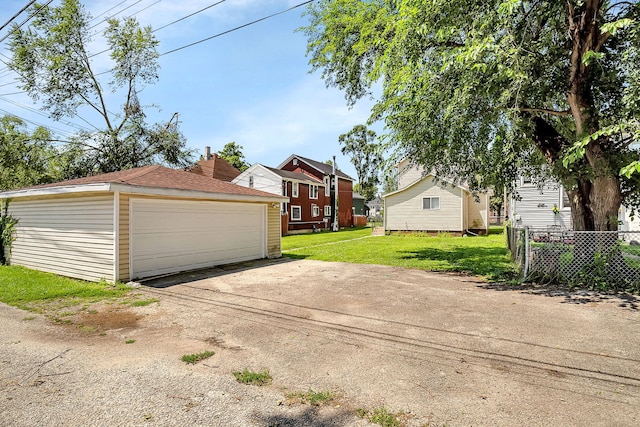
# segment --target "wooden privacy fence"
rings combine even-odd
[[[354,215],[353,218],[353,226],[356,227],[363,227],[367,225],[367,217],[364,215]]]

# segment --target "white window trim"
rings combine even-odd
[[[320,209],[318,205],[314,204],[313,203],[311,207],[312,213],[312,217],[316,217],[320,216]]]
[[[323,181],[324,183],[325,192],[325,196],[330,196],[330,178],[329,176],[325,176]]]
[[[440,197],[438,196],[431,196],[427,197],[423,197],[422,200],[422,209],[425,210],[440,210]],[[431,208],[433,207],[425,208],[424,205],[424,200],[426,199],[430,199],[430,206],[432,206],[432,200],[437,199],[438,201],[438,208]]]
[[[570,203],[567,205],[564,204],[564,200],[563,195],[566,191],[563,186],[559,186],[559,200],[558,205],[561,210],[566,211],[570,211],[571,208]],[[568,192],[567,194],[567,199],[568,197]]]
[[[309,198],[313,200],[317,200],[319,195],[319,185],[309,184]],[[312,189],[314,189],[315,187],[315,198],[312,194]]]
[[[299,183],[295,182],[292,182],[292,197],[294,198],[298,198],[299,196]]]
[[[324,216],[331,216],[331,206],[329,205],[325,205],[324,208]]]
[[[301,206],[293,205],[291,205],[291,220],[294,221],[299,221],[301,220],[302,212]],[[297,217],[298,218],[294,217],[294,209],[297,209],[298,213],[299,211],[299,216]]]

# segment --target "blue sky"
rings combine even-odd
[[[343,93],[333,88],[326,88],[318,72],[311,74],[306,55],[306,37],[296,29],[306,24],[305,6],[216,38],[160,57],[160,79],[155,85],[144,88],[139,95],[141,104],[159,107],[146,110],[150,121],[168,121],[175,112],[179,112],[180,126],[189,146],[201,154],[207,144],[215,153],[228,142],[234,141],[243,146],[247,162],[276,167],[293,153],[321,161],[327,160],[335,155],[340,169],[356,178],[355,171],[348,158],[340,153],[338,137],[356,125],[365,123],[372,103],[367,100],[350,109],[346,104]],[[156,32],[160,54],[231,29],[298,4],[303,0],[227,0],[194,16]],[[108,14],[118,17],[134,15],[141,24],[157,28],[217,2],[213,0],[87,0],[82,3],[94,18],[115,6]],[[101,127],[101,119],[84,109],[77,117],[52,123],[25,94],[16,93],[15,75],[0,63],[0,114],[10,113],[39,124],[52,125],[63,137],[73,131],[71,123],[84,127],[89,127],[82,119]],[[0,18],[2,24],[29,1],[25,0],[4,0]],[[108,54],[95,56],[95,70],[106,70],[109,66]],[[116,95],[108,99],[110,111],[116,111],[124,100]],[[104,45],[99,33],[90,51],[99,53]],[[22,14],[14,22],[21,23],[28,15]],[[7,57],[6,40],[0,48]],[[102,85],[107,85],[108,75],[103,75]],[[6,28],[0,32],[0,37],[6,35]],[[52,5],[59,5],[61,0],[54,0]],[[93,30],[104,29],[102,23]],[[107,15],[95,20],[96,24]]]

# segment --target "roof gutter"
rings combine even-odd
[[[165,196],[188,199],[198,198],[203,199],[234,201],[273,202],[288,202],[290,198],[276,195],[270,196],[263,196],[243,194],[222,193],[201,191],[162,188],[138,186],[115,183],[98,183],[96,184],[89,184],[26,189],[9,191],[0,193],[0,199],[30,197],[35,197],[59,195],[93,192],[117,192],[144,195],[152,195]]]

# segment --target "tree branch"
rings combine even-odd
[[[541,108],[531,108],[521,107],[517,110],[524,113],[541,113],[562,117],[567,116],[571,116],[571,112],[570,110],[562,111],[558,111],[549,109]]]

